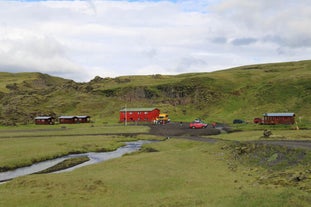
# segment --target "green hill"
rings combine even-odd
[[[302,121],[311,122],[311,60],[306,61],[253,65],[240,67],[209,73],[193,73],[167,76],[158,74],[146,76],[125,76],[114,78],[106,78],[96,77],[88,83],[78,83],[73,81],[38,73],[0,73],[0,124],[9,125],[33,123],[33,117],[40,115],[51,115],[55,116],[66,115],[90,115],[95,122],[102,122],[117,123],[119,116],[119,110],[123,107],[157,107],[163,112],[169,113],[172,121],[189,121],[199,117],[209,122],[214,121],[231,123],[236,118],[252,121],[253,117],[261,117],[264,112],[294,112]]]

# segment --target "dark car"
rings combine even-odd
[[[246,122],[240,119],[234,119],[233,122],[233,124],[242,124]]]
[[[205,128],[209,125],[200,120],[196,120],[192,122],[189,124],[189,127],[193,129],[198,129]]]

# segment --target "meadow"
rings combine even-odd
[[[146,134],[148,127],[144,126],[102,126],[80,125],[80,127],[70,125],[65,131],[57,130],[60,126],[52,126],[55,130],[42,126],[33,126],[21,128],[0,128],[0,147],[0,166],[18,166],[68,153],[86,151],[108,151],[122,146],[123,142],[138,139],[157,139],[162,141],[144,145],[140,151],[100,163],[80,168],[70,172],[55,174],[38,174],[19,177],[8,182],[0,185],[0,206],[67,206],[136,206],[209,206],[213,207],[232,206],[264,206],[268,207],[289,206],[311,206],[310,185],[310,167],[307,163],[310,159],[310,151],[305,151],[304,161],[297,164],[289,164],[285,167],[273,168],[251,160],[251,154],[241,153],[244,146],[239,145],[237,141],[246,140],[258,140],[260,136],[257,131],[244,131],[214,136],[218,141],[214,143],[194,141],[174,138],[163,140],[163,137]],[[295,137],[305,136],[308,140],[309,131],[282,130],[282,136]],[[263,147],[258,151],[269,150],[269,158],[273,159],[273,148]],[[116,135],[121,132],[126,132],[133,135]],[[288,153],[295,158],[296,151]],[[300,182],[292,180],[298,177],[302,178]],[[264,156],[268,154],[261,153],[256,155]]]
[[[140,126],[108,126],[88,124],[82,125],[71,125],[64,128],[58,125],[50,126],[38,126],[32,125],[20,127],[8,127],[0,129],[1,132],[0,137],[0,171],[14,169],[18,167],[27,166],[38,162],[55,158],[74,153],[82,153],[92,151],[112,151],[124,145],[123,142],[134,140],[130,135],[133,133],[145,133],[148,131],[148,127]],[[156,139],[148,135],[141,137],[135,137],[135,139]],[[127,137],[113,135],[113,133],[122,134],[122,133],[127,134]]]

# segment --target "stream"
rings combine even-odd
[[[109,152],[91,152],[79,154],[73,154],[58,158],[37,163],[30,166],[20,168],[10,171],[0,173],[0,183],[10,180],[17,177],[32,174],[44,170],[57,164],[69,158],[85,156],[88,156],[90,160],[86,162],[80,164],[69,168],[54,172],[52,173],[59,173],[71,171],[78,168],[89,165],[105,161],[111,159],[120,157],[125,154],[134,152],[139,150],[143,144],[152,142],[154,141],[147,141],[139,140],[141,141],[127,142],[125,143],[126,145],[117,149],[117,150]]]

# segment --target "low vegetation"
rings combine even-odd
[[[39,174],[20,177],[0,185],[1,201],[0,206],[128,206],[251,206],[265,206],[269,207],[286,206],[310,206],[311,177],[310,164],[311,155],[309,150],[295,149],[289,149],[284,147],[265,145],[254,142],[261,140],[259,131],[246,131],[212,136],[220,141],[214,142],[204,142],[178,139],[173,137],[164,141],[145,144],[140,151],[118,158],[97,164],[83,167],[70,172],[54,174]],[[163,140],[163,137],[158,137],[153,135],[134,133],[136,127],[131,125],[133,136],[103,135],[88,135],[88,131],[78,136],[57,136],[0,138],[2,155],[1,153],[0,166],[5,166],[6,162],[11,164],[34,156],[37,160],[48,157],[56,152],[65,154],[71,152],[112,150],[122,145],[124,141],[139,139],[154,139]],[[308,130],[295,131],[291,130],[283,130],[278,132],[289,138],[303,136],[308,139]],[[36,130],[32,129],[28,132],[36,134]],[[17,132],[13,130],[12,133],[17,137]],[[15,154],[23,153],[23,157]],[[6,129],[7,137],[10,130]]]

